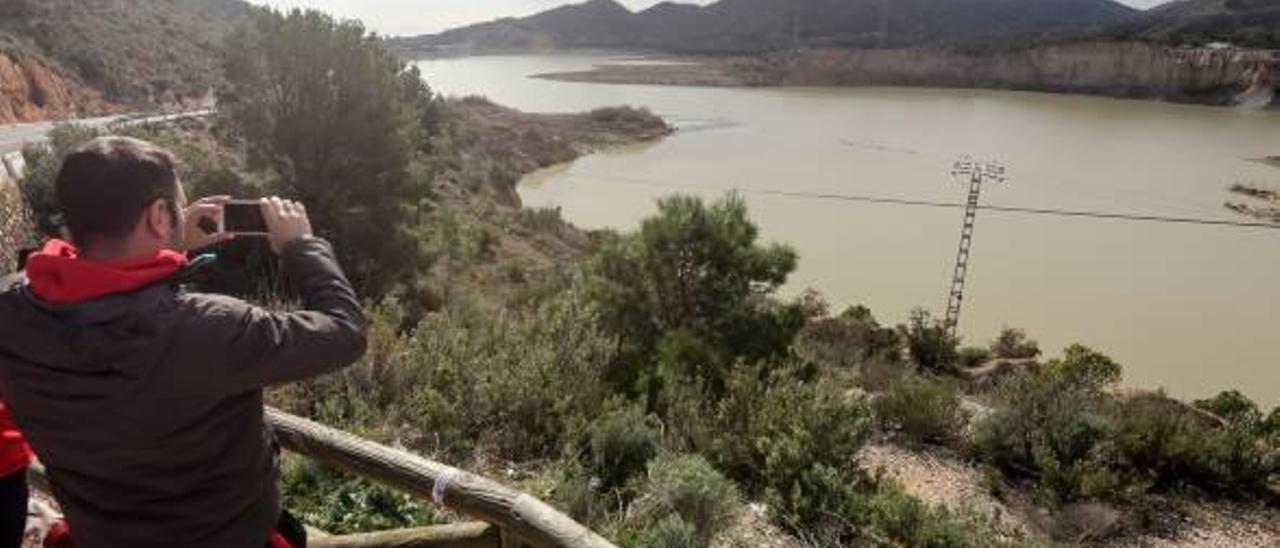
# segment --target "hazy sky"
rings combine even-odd
[[[523,16],[562,4],[577,2],[581,0],[249,0],[255,3],[273,5],[279,7],[314,7],[338,16],[361,19],[372,29],[386,35],[399,35],[431,33],[466,24],[508,16]],[[1118,0],[1136,7],[1145,8],[1164,3],[1169,0]],[[659,0],[619,0],[633,9],[642,9],[659,2]],[[705,4],[711,0],[683,0]]]

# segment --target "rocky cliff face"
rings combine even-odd
[[[943,87],[994,88],[1080,93],[1223,105],[1274,103],[1280,83],[1280,53],[1255,50],[1221,50],[1176,48],[1143,43],[1087,42],[1052,45],[994,53],[969,53],[929,48],[878,50],[812,50],[741,61],[738,67],[753,83],[775,85],[895,85]]]
[[[0,53],[0,124],[20,123],[103,113],[111,109],[96,93],[86,90],[63,77],[61,73],[38,57],[16,53]]]

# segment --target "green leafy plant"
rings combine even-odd
[[[955,439],[963,429],[966,419],[961,409],[958,389],[952,381],[915,375],[908,375],[890,384],[885,392],[875,399],[872,405],[877,420],[883,429],[897,433],[916,443],[940,443]]]
[[[587,432],[588,446],[588,469],[599,482],[602,490],[620,489],[632,478],[644,472],[650,460],[657,455],[661,447],[661,434],[654,417],[648,416],[638,407],[629,406],[602,417],[592,424]]]
[[[697,529],[692,525],[686,522],[676,513],[665,517],[643,532],[635,544],[636,548],[701,548],[706,545],[699,541]]]
[[[1004,359],[1030,359],[1039,357],[1041,353],[1037,342],[1028,338],[1024,330],[1005,327],[997,338],[990,346],[990,353],[996,357]]]
[[[908,351],[914,363],[924,371],[938,373],[949,372],[959,364],[958,342],[941,322],[933,318],[929,312],[923,309],[915,309],[911,314],[908,324],[901,328],[907,341]]]
[[[699,455],[666,455],[654,460],[649,466],[647,491],[656,501],[659,514],[673,513],[695,527],[700,546],[707,546],[714,537],[733,523],[740,506],[740,498],[735,486]]]
[[[296,513],[305,522],[332,534],[345,534],[425,526],[444,522],[429,505],[417,501],[410,496],[355,478],[299,458],[289,458],[284,461],[281,479],[282,494],[287,508]]]

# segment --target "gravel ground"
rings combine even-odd
[[[858,456],[867,470],[898,481],[910,493],[929,503],[953,509],[973,511],[989,519],[999,534],[1007,538],[1048,542],[1044,528],[1035,524],[1053,520],[1047,510],[1035,508],[1025,494],[1010,493],[1015,498],[1011,504],[992,495],[982,471],[973,465],[944,450],[912,450],[890,444],[869,444]],[[1239,548],[1265,547],[1280,548],[1280,512],[1262,507],[1239,504],[1168,498],[1157,511],[1157,522],[1147,527],[1145,531],[1131,531],[1129,526],[1116,535],[1089,545],[1122,548]]]
[[[929,503],[958,511],[972,511],[990,520],[997,533],[1008,539],[1020,539],[1035,535],[1033,525],[992,495],[983,474],[978,468],[942,451],[914,451],[891,444],[868,444],[859,455],[860,463],[871,473],[896,480],[911,494]]]

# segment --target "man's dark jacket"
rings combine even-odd
[[[302,294],[304,311],[288,313],[271,312],[228,297],[186,293],[167,283],[71,306],[55,306],[38,299],[19,281],[0,292],[0,394],[46,467],[56,496],[66,514],[77,548],[185,547],[190,548],[257,548],[264,545],[280,514],[274,442],[264,423],[263,387],[315,377],[353,363],[365,352],[365,321],[358,301],[326,242],[313,238],[292,242],[282,255],[284,268]]]

